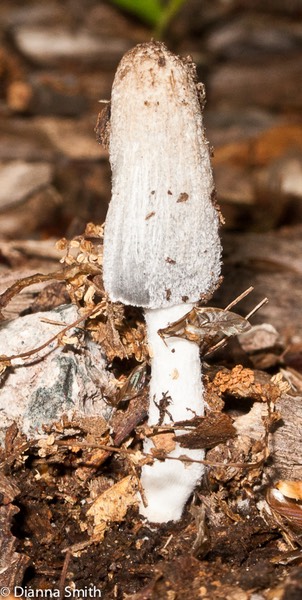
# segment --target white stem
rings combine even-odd
[[[158,334],[158,329],[166,327],[170,323],[177,320],[192,309],[193,304],[184,304],[161,309],[146,310],[145,315],[151,360],[150,403],[148,425],[157,425],[161,416],[158,407],[164,393],[171,397],[171,402],[168,407],[168,411],[174,421],[191,419],[195,414],[204,415],[204,403],[203,396],[204,390],[201,377],[201,365],[198,345],[181,338],[169,338],[164,341]],[[178,520],[181,516],[185,504],[204,472],[204,466],[197,463],[185,463],[168,459],[164,461],[155,461],[152,466],[144,466],[142,470],[141,482],[149,505],[144,507],[142,501],[140,507],[140,513],[152,522],[166,522],[170,520]],[[204,450],[193,450],[184,448],[176,444],[174,449],[168,454],[172,456],[186,455],[194,460],[202,460],[204,456]],[[152,439],[146,439],[143,451],[150,452],[154,446]],[[171,419],[167,412],[162,423],[170,423]]]

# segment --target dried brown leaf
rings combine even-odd
[[[123,345],[118,331],[113,322],[107,319],[106,322],[96,321],[92,324],[92,320],[88,326],[89,331],[90,330],[93,340],[101,345],[104,352],[109,362],[118,357],[122,359],[127,357],[127,354],[124,345]]]
[[[169,326],[158,331],[162,338],[169,337],[180,337],[199,344],[203,354],[209,351],[212,346],[216,346],[222,339],[237,335],[250,328],[250,325],[246,319],[228,310],[208,307],[202,308],[195,307],[183,317]]]
[[[94,521],[94,527],[93,534],[98,540],[102,540],[106,530],[111,522],[120,522],[124,519],[129,507],[135,505],[138,501],[136,493],[137,491],[137,480],[132,475],[128,475],[108,489],[95,500],[87,512],[87,515],[93,517]]]
[[[14,481],[5,476],[1,470],[0,473],[0,500],[2,505],[6,505],[12,502],[15,498],[20,492],[18,487]]]
[[[158,452],[168,455],[174,450],[176,446],[175,439],[173,432],[164,432],[152,436],[152,441],[154,444],[154,452],[155,456]],[[151,449],[151,453],[153,454],[153,449]]]
[[[208,449],[216,446],[221,443],[225,443],[228,439],[233,438],[237,435],[236,429],[234,427],[231,419],[228,415],[218,412],[211,412],[205,417],[195,417],[191,420],[183,423],[188,426],[190,424],[193,428],[191,432],[175,436],[175,439],[182,447],[194,449],[204,448]],[[175,426],[180,427],[182,423],[176,423]]]
[[[16,552],[17,541],[11,531],[13,518],[20,511],[17,507],[11,504],[15,497],[19,492],[18,487],[1,472],[0,473],[0,562],[1,585],[12,588],[22,582],[24,572],[29,561],[28,557]]]
[[[97,122],[95,128],[96,138],[98,143],[102,145],[105,149],[109,147],[110,127],[110,118],[111,106],[109,101],[106,105],[98,115]]]

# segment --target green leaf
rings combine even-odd
[[[164,10],[162,4],[161,0],[110,0],[115,4],[120,7],[132,13],[152,26],[156,26],[161,19]]]
[[[186,0],[170,0],[170,2],[162,9],[160,18],[156,24],[154,35],[158,38],[162,38],[170,22],[179,11],[182,6]]]

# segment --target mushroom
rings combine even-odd
[[[219,283],[221,260],[221,248],[219,236],[219,212],[214,200],[215,196],[208,142],[205,137],[202,119],[204,86],[196,81],[196,69],[190,58],[182,59],[168,51],[163,43],[151,41],[137,46],[125,55],[118,66],[112,89],[109,143],[112,174],[112,197],[106,218],[104,241],[104,284],[110,300],[144,308],[151,362],[150,401],[148,424],[152,426],[188,419],[204,413],[204,393],[198,344],[179,338],[163,339],[157,332],[187,314],[198,302],[207,300]],[[199,461],[204,458],[204,450],[184,449],[170,439],[167,450],[167,434],[155,438],[160,447],[164,444],[168,456],[166,460],[143,466],[141,480],[148,506],[140,503],[140,513],[153,523],[180,519],[185,504],[203,474],[204,467],[201,463],[170,459],[185,454],[189,459]],[[151,452],[155,447],[151,437],[144,442],[144,451]]]

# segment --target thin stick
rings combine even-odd
[[[224,310],[227,311],[231,310],[231,308],[237,304],[254,290],[254,288],[255,287],[251,286],[241,294],[230,303]]]
[[[31,350],[29,350],[19,354],[7,356],[5,355],[0,355],[0,362],[9,362],[13,360],[18,359],[27,358],[39,352],[45,348],[69,330],[75,327],[80,323],[85,320],[98,310],[99,310],[99,306],[97,304],[93,309],[70,324],[64,328],[41,345]]]
[[[215,345],[208,350],[204,355],[205,357],[219,349],[228,343],[229,339],[230,338],[226,337],[225,338],[221,340]],[[255,306],[245,318],[248,322],[248,319],[252,316],[264,305],[268,303],[268,299],[265,297],[264,299]],[[251,287],[239,297],[237,297],[241,299],[247,295],[253,288]],[[234,301],[224,310],[229,310],[229,307],[234,305],[235,302],[236,304],[238,299]]]
[[[269,302],[268,298],[265,297],[257,306],[252,309],[252,311],[246,315],[245,319],[247,320],[252,316],[263,306]]]
[[[230,467],[234,468],[249,469],[257,468],[265,461],[265,457],[254,463],[235,463],[231,462],[227,463],[216,462],[205,460],[201,460],[193,459],[184,455],[180,455],[179,457],[173,457],[168,455],[159,457],[153,455],[153,454],[141,452],[145,458],[155,460],[178,460],[182,462],[187,462],[201,464],[212,467],[217,467],[226,468]],[[114,446],[98,444],[92,444],[80,442],[71,442],[63,440],[57,440],[55,443],[60,446],[69,448],[74,446],[78,448],[96,448],[107,451],[111,453],[118,453],[131,456],[134,452],[130,449],[127,449]]]
[[[15,282],[0,295],[0,309],[6,308],[7,304],[11,301],[13,297],[19,293],[25,288],[34,284],[53,280],[64,281],[75,277],[80,274],[95,275],[100,274],[100,269],[90,264],[80,264],[82,265],[74,264],[76,265],[71,265],[61,270],[46,274],[37,273],[18,280]]]
[[[61,600],[62,600],[66,597],[65,596],[64,592],[66,579],[67,571],[71,556],[71,551],[68,549],[66,553],[61,573],[59,584],[59,596]]]

